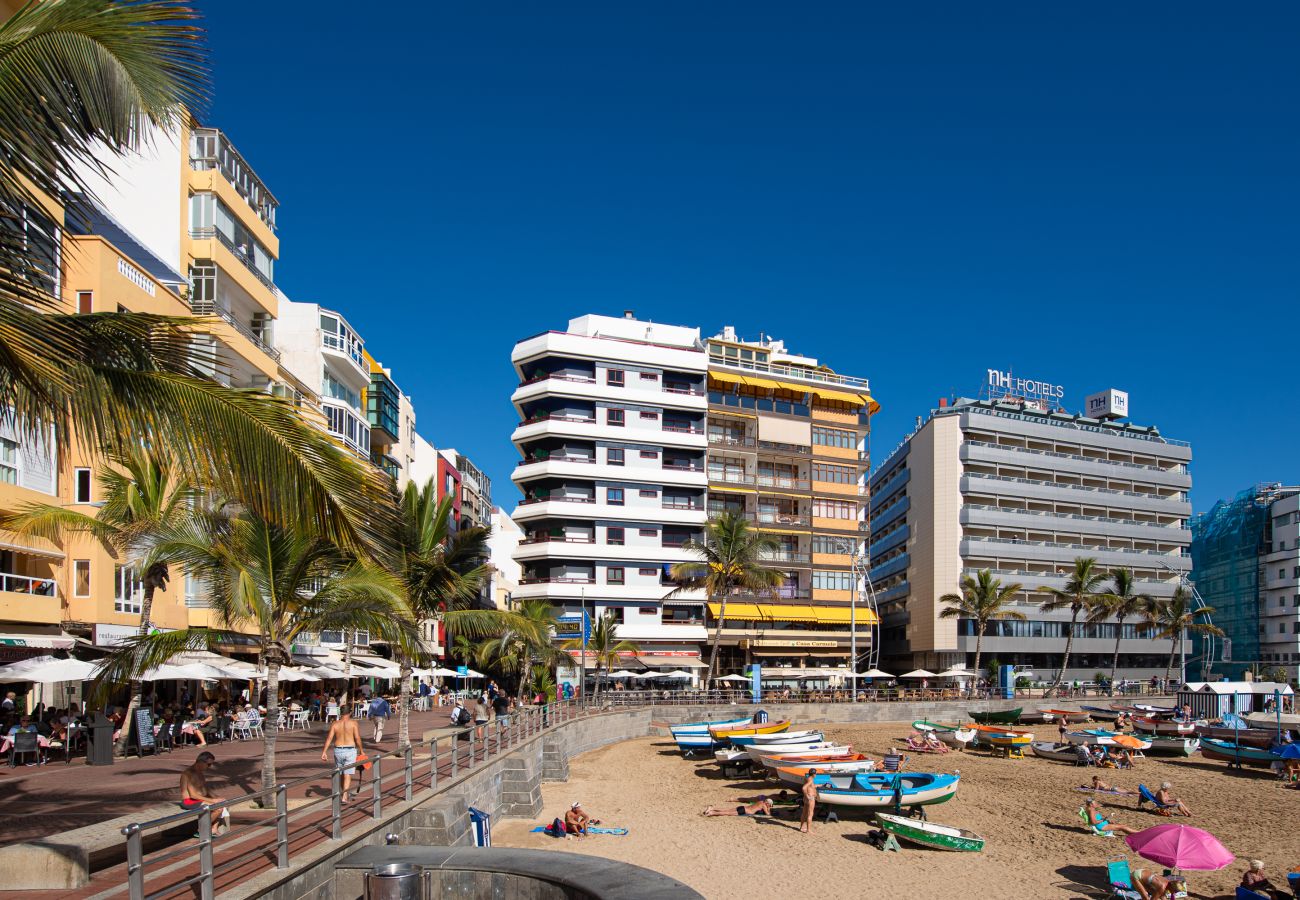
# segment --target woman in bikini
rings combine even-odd
[[[1085,812],[1089,825],[1099,834],[1118,834],[1127,835],[1137,833],[1139,829],[1136,829],[1116,823],[1111,822],[1100,813],[1095,799],[1089,798],[1085,804]]]
[[[1132,870],[1131,879],[1134,888],[1144,900],[1184,900],[1187,896],[1187,887],[1185,879],[1179,875],[1172,875],[1168,869],[1161,874],[1142,868]]]
[[[700,815],[708,817],[715,816],[772,816],[772,801],[766,797],[757,802],[750,804],[743,804],[732,807],[717,807],[711,806],[705,809]]]

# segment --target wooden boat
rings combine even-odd
[[[809,771],[815,769],[817,774],[852,775],[874,771],[875,762],[871,760],[859,761],[834,761],[817,765],[795,766],[779,766],[772,770],[776,773],[779,780],[786,784],[803,785]]]
[[[1012,724],[1017,722],[1024,708],[1016,708],[1011,710],[989,711],[967,711],[970,718],[978,724]]]
[[[827,755],[815,755],[811,754],[805,757],[788,759],[780,758],[764,758],[764,765],[773,770],[783,768],[805,770],[811,768],[815,768],[820,772],[824,770],[848,769],[856,766],[874,765],[874,761],[866,754],[856,753],[851,753],[843,756]]]
[[[813,757],[831,757],[842,758],[851,755],[853,751],[851,746],[828,743],[819,743],[800,746],[796,749],[780,750],[769,748],[747,748],[747,752],[750,759],[756,762],[760,762],[765,759],[788,760],[796,761]]]
[[[942,742],[951,747],[962,750],[975,739],[976,733],[972,728],[931,722],[924,720],[912,721],[912,728],[922,732],[933,732]]]
[[[742,726],[752,721],[746,718],[721,721],[688,723],[677,725],[668,726],[671,733],[680,750],[688,755],[696,751],[712,748],[716,742],[709,729],[713,727],[731,727]]]
[[[733,718],[733,719],[704,722],[684,723],[666,726],[674,737],[681,734],[708,733],[711,727],[726,727],[743,725],[750,722],[750,718]]]
[[[1019,733],[1006,732],[1002,733],[989,733],[985,735],[985,741],[992,746],[998,748],[1022,750],[1033,742],[1033,735]]]
[[[1134,703],[1132,707],[1138,714],[1157,718],[1166,717],[1171,717],[1179,711],[1178,707],[1172,707],[1156,706]]]
[[[1186,737],[1151,735],[1148,739],[1149,747],[1147,751],[1154,754],[1190,756],[1199,749],[1200,739],[1193,737]]]
[[[975,746],[990,743],[990,737],[997,735],[1020,735],[1026,738],[1025,744],[1034,741],[1033,733],[1025,730],[992,725],[974,724],[967,727],[976,733],[971,743]]]
[[[1022,713],[1016,722],[1019,724],[1049,724],[1053,722],[1056,717],[1053,713],[1045,711],[1028,711]]]
[[[1064,739],[1068,742],[1077,745],[1096,745],[1109,746],[1117,744],[1115,739],[1128,736],[1112,730],[1098,728],[1096,729],[1085,729],[1067,732]]]
[[[772,734],[740,735],[730,738],[731,744],[741,746],[751,745],[750,746],[817,741],[824,740],[824,733],[819,730],[806,730],[802,731],[789,731]]]
[[[1032,753],[1036,756],[1057,761],[1076,763],[1079,759],[1079,752],[1076,745],[1070,743],[1050,742],[1031,742],[1030,747]]]
[[[1276,733],[1279,723],[1279,713],[1256,712],[1247,714],[1241,717],[1253,726],[1266,729],[1271,727]],[[1283,729],[1300,729],[1300,715],[1283,713],[1280,716],[1280,724]]]
[[[1133,718],[1133,726],[1135,730],[1166,736],[1189,736],[1195,734],[1195,724],[1191,723],[1148,717]]]
[[[1220,724],[1197,723],[1194,727],[1195,734],[1202,738],[1211,738],[1227,742],[1264,749],[1268,749],[1277,741],[1277,731],[1258,727],[1234,728]]]
[[[1235,764],[1266,768],[1282,758],[1280,755],[1267,750],[1204,737],[1200,742],[1199,752],[1206,758]]]
[[[1115,721],[1123,713],[1128,711],[1111,708],[1088,706],[1085,705],[1080,708],[1089,714],[1090,717],[1099,721]]]
[[[737,736],[774,734],[787,731],[791,723],[787,720],[776,722],[757,723],[746,721],[740,724],[710,725],[708,730],[713,739],[720,741],[727,740]]]
[[[955,795],[959,781],[959,775],[924,773],[880,773],[870,772],[851,775],[816,775],[813,782],[817,785],[819,801],[832,805],[885,809],[894,806],[898,807],[931,805],[947,801]]]
[[[750,761],[749,753],[746,749],[722,748],[715,751],[714,754],[716,761],[724,765],[738,765]]]
[[[1049,710],[1042,710],[1043,713],[1052,715],[1063,720],[1068,724],[1079,724],[1089,721],[1090,717],[1089,713],[1085,711],[1081,711],[1059,710],[1051,709]]]
[[[968,830],[895,815],[878,812],[874,814],[883,829],[899,839],[930,848],[950,851],[981,852],[985,844],[984,838]]]

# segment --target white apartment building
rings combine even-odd
[[[499,609],[514,609],[514,595],[518,588],[522,573],[522,567],[515,557],[520,542],[524,537],[524,532],[514,520],[501,507],[495,507],[491,516],[492,533],[489,540],[491,573],[488,594],[493,606]]]
[[[511,437],[522,458],[511,477],[525,496],[512,515],[525,534],[515,554],[522,570],[514,599],[545,598],[571,623],[610,612],[618,619],[618,636],[640,646],[642,662],[656,668],[698,670],[706,636],[703,592],[671,594],[665,567],[693,558],[683,546],[691,539],[701,539],[706,518],[706,357],[698,329],[641,322],[630,315],[624,318],[589,315],[571,320],[565,332],[547,332],[518,342],[511,356],[520,381],[512,397],[521,421]]]
[[[1005,584],[1022,584],[1017,608],[1028,620],[993,622],[982,641],[983,660],[1023,666],[1043,680],[1055,676],[1065,644],[1069,612],[1044,613],[1039,607],[1045,587],[1062,587],[1076,557],[1094,557],[1105,572],[1124,567],[1135,572],[1138,592],[1167,599],[1190,569],[1189,445],[1163,437],[1156,428],[1069,414],[1051,403],[1008,397],[943,404],[880,464],[871,478],[871,577],[882,622],[882,668],[899,673],[920,666],[937,672],[954,665],[972,665],[976,637],[972,621],[940,618],[940,595],[958,592],[961,577],[988,568]],[[1118,624],[1078,624],[1067,680],[1089,681],[1099,671],[1109,674]],[[1170,641],[1140,634],[1135,621],[1125,621],[1120,639],[1120,677],[1145,678],[1164,672]]]
[[[1270,505],[1271,539],[1267,542],[1262,562],[1263,576],[1261,580],[1259,628],[1260,660],[1263,665],[1285,666],[1291,679],[1300,678],[1300,490],[1292,488],[1279,491],[1278,496]]]

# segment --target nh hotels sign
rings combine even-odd
[[[1043,381],[1016,377],[1010,372],[988,368],[987,373],[987,388],[990,396],[1008,395],[1053,402],[1059,402],[1064,396],[1063,386]]]

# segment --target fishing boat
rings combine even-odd
[[[1068,724],[1078,724],[1086,722],[1090,720],[1090,714],[1085,711],[1075,711],[1050,709],[1040,711],[1064,720]]]
[[[1150,746],[1148,752],[1161,755],[1190,756],[1198,750],[1201,742],[1197,737],[1186,737],[1151,735],[1148,739]]]
[[[761,762],[765,760],[792,761],[802,761],[811,758],[844,758],[853,754],[852,746],[846,745],[841,745],[830,743],[818,743],[791,750],[781,751],[768,748],[748,748],[747,752],[750,759],[756,762]]]
[[[1179,710],[1178,706],[1172,707],[1157,706],[1134,703],[1131,708],[1140,714],[1152,717],[1171,717],[1176,714]]]
[[[1008,710],[988,711],[968,711],[970,718],[978,724],[1012,724],[1017,722],[1024,708],[1016,708]]]
[[[783,721],[759,723],[745,721],[739,724],[711,725],[708,729],[709,734],[717,741],[728,741],[735,736],[760,735],[773,734],[788,731],[790,723],[787,719]]]
[[[930,848],[950,851],[981,852],[985,844],[984,838],[968,830],[895,815],[878,812],[874,814],[883,829],[899,839]]]
[[[1026,744],[1034,740],[1033,732],[1001,726],[978,724],[966,726],[974,732],[975,736],[971,742],[973,746],[990,743],[993,736],[1000,735],[1020,735],[1027,739],[1022,743]]]
[[[715,751],[714,754],[716,761],[726,766],[730,765],[732,766],[750,762],[749,754],[747,749],[722,748]]]
[[[1087,712],[1091,718],[1100,721],[1115,721],[1122,714],[1128,711],[1119,709],[1082,705],[1081,710]]]
[[[913,728],[922,732],[934,732],[940,741],[951,747],[962,750],[974,740],[977,734],[972,728],[931,722],[924,720],[918,720],[911,723]]]
[[[1184,722],[1148,717],[1133,718],[1133,726],[1135,730],[1166,736],[1189,736],[1195,734],[1195,723]]]
[[[804,757],[788,759],[763,757],[763,763],[767,768],[775,770],[782,768],[804,770],[815,767],[819,772],[850,769],[856,766],[874,766],[874,761],[866,754],[852,753],[840,756],[810,754]]]
[[[1077,745],[1097,745],[1108,746],[1115,745],[1116,738],[1128,736],[1112,730],[1098,728],[1094,729],[1084,729],[1067,732],[1064,739],[1069,743]]]
[[[797,766],[779,766],[772,770],[783,783],[794,785],[802,785],[806,779],[808,772],[815,769],[816,774],[852,775],[874,771],[875,762],[870,759],[860,761],[835,761],[813,765]]]
[[[1026,711],[1021,714],[1017,721],[1020,724],[1051,724],[1056,718],[1053,713],[1045,711]]]
[[[1280,755],[1267,750],[1209,738],[1201,738],[1199,751],[1205,758],[1234,764],[1268,768],[1275,762],[1282,759]]]
[[[1246,726],[1243,720],[1242,727],[1238,728],[1225,724],[1196,723],[1194,730],[1196,735],[1202,738],[1211,738],[1227,742],[1264,749],[1270,748],[1277,741],[1277,730]]]
[[[751,722],[749,717],[722,721],[689,723],[668,726],[671,734],[677,744],[678,748],[688,755],[696,751],[711,748],[716,742],[710,731],[711,727],[737,727],[745,725]]]
[[[1024,748],[1031,745],[1033,741],[1033,735],[1013,732],[1005,732],[1001,733],[987,733],[984,740],[994,748],[1022,753]]]
[[[728,739],[731,745],[736,747],[763,746],[824,740],[824,734],[820,731],[805,730],[796,732],[784,732],[773,734],[760,734],[738,735],[733,736]]]
[[[960,776],[954,774],[914,773],[878,773],[870,772],[851,775],[814,775],[814,783],[817,787],[819,801],[830,805],[877,808],[932,805],[950,800],[956,793]]]
[[[1076,763],[1079,759],[1079,753],[1076,744],[1055,742],[1032,742],[1030,746],[1032,753],[1036,756],[1057,761]]]
[[[685,723],[667,726],[674,737],[684,734],[707,734],[712,727],[728,727],[744,725],[750,722],[750,718],[736,718],[732,719],[703,722]]]
[[[1284,729],[1300,729],[1300,715],[1284,713],[1280,714],[1276,713],[1257,712],[1246,714],[1243,718],[1253,727],[1278,729],[1279,725]]]

